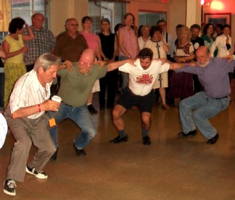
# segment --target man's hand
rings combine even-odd
[[[44,102],[43,102],[40,107],[42,107],[40,108],[44,111],[58,111],[60,105],[61,104],[55,101],[49,100],[48,100]]]
[[[64,61],[61,68],[63,68],[61,69],[65,68],[69,71],[73,70],[72,69],[72,62],[68,60],[67,60],[65,61]]]
[[[107,65],[108,62],[106,61],[99,60],[94,63],[100,66],[101,67],[105,67],[103,66]]]

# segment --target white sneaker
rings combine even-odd
[[[42,172],[37,172],[35,168],[29,168],[27,165],[26,168],[26,172],[29,174],[33,175],[39,179],[47,179],[48,177],[48,176],[45,172],[41,171]]]
[[[5,181],[3,191],[5,194],[12,196],[16,196],[16,184],[15,180],[11,179],[9,179]]]

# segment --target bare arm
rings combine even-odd
[[[107,71],[112,71],[118,68],[122,65],[126,63],[130,63],[130,64],[134,65],[134,60],[130,59],[126,60],[124,60],[110,63],[109,62]]]
[[[16,111],[12,113],[12,117],[13,119],[25,117],[30,116],[30,115],[38,113],[42,111],[58,111],[58,109],[60,105],[60,103],[50,100],[48,100],[44,102],[43,103],[27,107],[21,108]]]
[[[33,33],[31,28],[27,25],[25,25],[25,29],[26,29],[28,33],[29,34],[25,35],[22,36],[23,40],[31,40],[35,38],[34,34]]]
[[[5,54],[5,58],[8,58],[13,57],[22,53],[25,53],[27,51],[27,47],[25,47],[25,46],[18,50],[13,52],[8,52],[10,51],[10,47],[8,42],[6,41],[4,41],[2,45],[2,48]]]

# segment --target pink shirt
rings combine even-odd
[[[122,37],[124,41],[123,44],[125,48],[131,56],[131,58],[136,58],[136,57],[138,53],[138,42],[137,37],[133,29],[129,29],[126,27],[122,27],[119,31],[120,37]],[[127,56],[122,50],[121,46],[119,49],[119,55],[122,56]]]
[[[97,51],[99,42],[99,38],[96,34],[87,32],[82,32],[84,31],[80,32],[86,40],[87,42],[88,48],[90,48],[96,51]]]

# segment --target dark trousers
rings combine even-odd
[[[107,72],[106,76],[100,79],[100,90],[99,95],[100,107],[103,108],[106,106],[109,108],[111,108],[114,106],[115,96],[117,91],[118,77],[118,72],[117,70],[113,70],[115,71]],[[107,97],[106,99],[106,95],[107,93]]]

